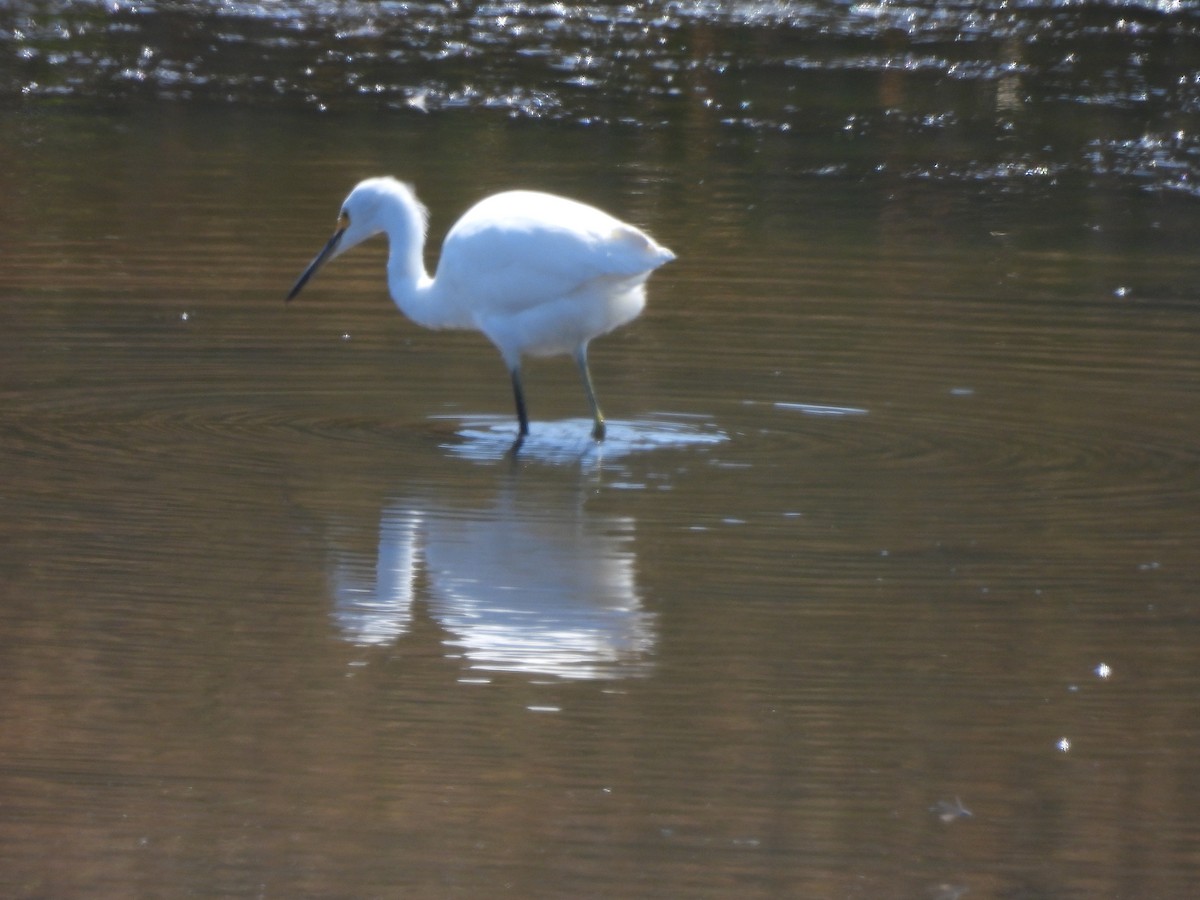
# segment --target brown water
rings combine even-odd
[[[1097,172],[1086,154],[1020,177],[1009,163],[1039,153],[1033,140],[1007,151],[1004,173],[960,143],[939,149],[925,132],[863,133],[844,144],[851,167],[827,169],[841,138],[672,113],[668,121],[579,123],[586,103],[566,90],[548,120],[475,103],[430,110],[351,107],[323,115],[254,92],[220,105],[184,97],[109,97],[104,112],[68,86],[0,110],[0,597],[0,894],[17,897],[212,896],[1187,897],[1199,877],[1200,509],[1197,210],[1190,190],[1135,170]],[[523,184],[580,196],[645,227],[680,256],[652,279],[644,317],[593,346],[593,367],[613,436],[592,445],[585,401],[569,360],[533,361],[526,376],[534,433],[516,460],[505,454],[515,425],[502,362],[479,336],[418,331],[385,298],[381,246],[338,259],[289,307],[282,294],[328,234],[342,196],[358,177],[386,171],[412,180],[433,211],[430,256],[456,215],[489,190]],[[623,96],[671,100],[633,77]],[[710,15],[735,36],[757,25]]]

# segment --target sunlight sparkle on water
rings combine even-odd
[[[851,416],[868,415],[868,410],[863,408],[844,406],[837,406],[778,401],[773,404],[776,409],[796,411],[806,415],[817,416]]]

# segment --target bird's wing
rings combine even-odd
[[[639,230],[589,206],[554,196],[527,192],[512,192],[487,199],[466,213],[446,237],[436,275],[439,290],[479,314],[513,314],[587,289],[596,283],[642,278],[674,256]]]

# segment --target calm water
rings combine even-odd
[[[1195,184],[1200,65],[1194,4],[1018,8],[996,4],[544,7],[119,5],[5,12],[0,41],[18,50],[0,68],[0,718],[0,894],[17,897],[1185,897],[1200,877],[1200,572],[1200,317]],[[380,245],[338,259],[289,307],[281,298],[330,230],[341,198],[358,177],[387,172],[412,180],[433,211],[429,260],[453,219],[483,193],[518,184],[573,194],[645,227],[680,257],[652,278],[646,315],[593,346],[593,369],[613,434],[597,447],[571,362],[532,361],[526,374],[534,434],[519,458],[505,455],[515,425],[502,362],[478,335],[418,331],[386,299]]]

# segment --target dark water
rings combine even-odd
[[[5,9],[0,27],[0,193],[0,881],[4,896],[1186,897],[1199,877],[1200,603],[1200,417],[1196,167],[1197,13],[1195,5],[827,4],[598,6],[45,4]],[[594,446],[572,364],[560,358],[529,365],[532,438],[513,459],[511,402],[500,358],[475,334],[421,332],[393,310],[383,291],[382,247],[366,247],[335,262],[288,308],[281,298],[331,228],[340,200],[357,178],[387,171],[413,181],[433,212],[429,259],[455,216],[487,191],[521,184],[582,197],[646,228],[680,256],[651,280],[646,314],[592,349],[612,439]]]
[[[1133,182],[1147,189],[1195,194],[1200,160],[1200,3],[1170,0],[1112,3],[998,2],[558,3],[124,3],[22,3],[0,11],[0,98],[95,104],[117,108],[144,101],[205,102],[240,108],[304,109],[325,112],[484,111],[517,119],[667,130],[678,137],[683,122],[710,132],[759,137],[782,134],[809,145],[807,164],[818,174],[888,174],[935,181],[1052,182],[1070,176]]]

